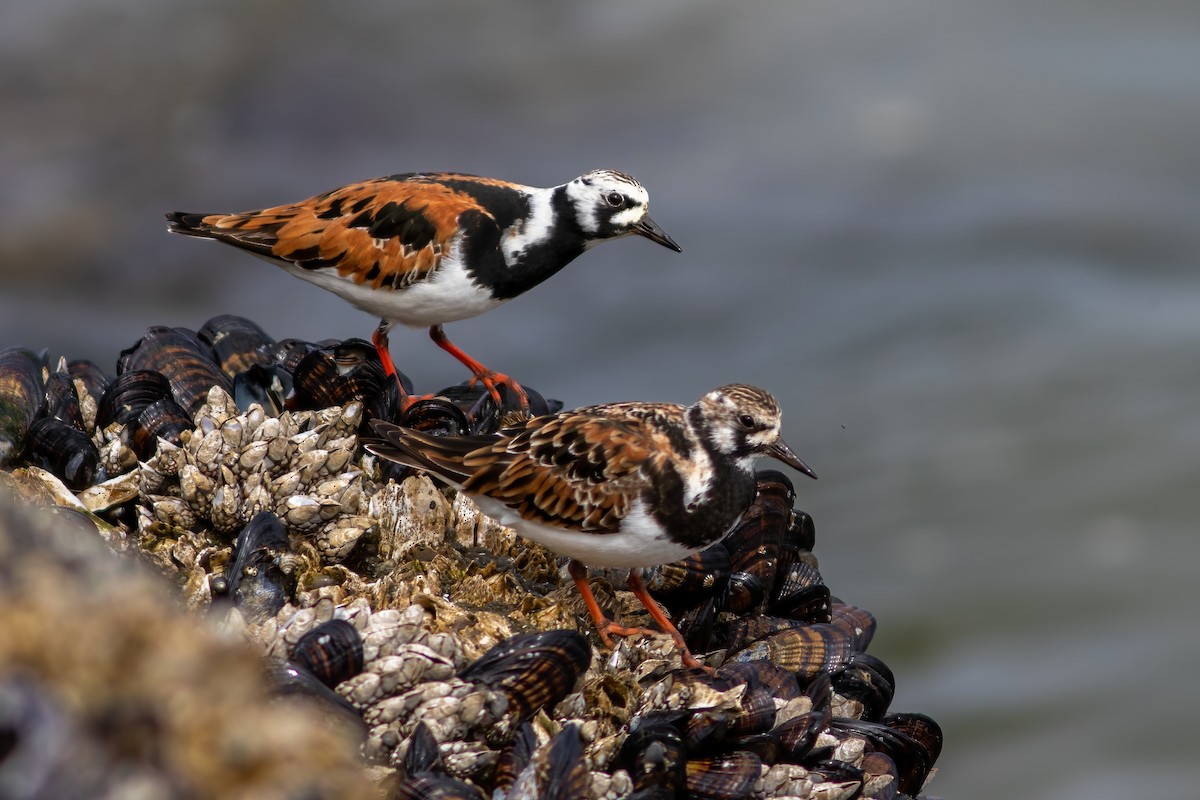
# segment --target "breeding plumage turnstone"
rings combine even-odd
[[[168,213],[170,232],[225,242],[280,265],[290,273],[337,294],[362,309],[382,318],[372,337],[388,375],[396,373],[387,346],[388,329],[394,323],[429,328],[431,338],[470,369],[500,403],[497,385],[509,385],[525,403],[520,387],[507,376],[488,369],[446,339],[442,324],[482,314],[535,287],[598,242],[638,234],[678,252],[682,249],[648,216],[648,193],[636,179],[614,170],[594,170],[558,187],[536,188],[489,178],[453,173],[408,173],[359,182],[295,203],[261,210],[229,214]]]
[[[619,627],[604,617],[587,583],[585,565],[630,568],[629,585],[659,625],[673,636],[687,665],[696,665],[681,637],[643,587],[638,568],[675,561],[725,538],[755,497],[754,458],[767,454],[810,476],[817,477],[780,437],[781,413],[775,398],[754,386],[735,384],[712,390],[691,406],[637,402],[600,405],[538,417],[490,436],[437,437],[377,420],[371,423],[381,441],[367,443],[367,449],[381,457],[426,471],[469,495],[484,512],[529,538],[570,559],[569,570],[606,645],[613,646],[609,634],[627,635],[638,630]]]

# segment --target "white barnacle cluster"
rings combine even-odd
[[[358,711],[368,731],[362,753],[373,762],[399,765],[417,726],[424,723],[438,741],[447,744],[443,753],[448,771],[465,777],[476,773],[496,758],[496,751],[482,741],[494,730],[507,731],[515,723],[513,693],[526,690],[519,680],[502,685],[459,677],[459,673],[474,660],[476,650],[467,643],[486,630],[504,639],[513,635],[501,617],[482,614],[474,618],[472,629],[453,632],[440,628],[465,622],[454,618],[454,606],[425,597],[425,605],[415,603],[402,609],[374,609],[364,596],[337,605],[326,597],[303,609],[287,606],[254,633],[256,640],[265,645],[268,657],[283,659],[293,655],[300,640],[330,620],[346,620],[358,633],[355,646],[361,648],[363,671],[337,684],[335,691]],[[530,652],[521,652],[517,657],[530,660]]]
[[[283,412],[279,417],[268,416],[258,404],[241,413],[230,395],[216,386],[195,416],[195,429],[184,436],[181,447],[160,440],[157,454],[141,466],[139,533],[156,524],[192,531],[201,519],[220,532],[234,534],[262,510],[275,512],[291,531],[310,537],[324,561],[338,564],[376,523],[367,515],[362,470],[356,463],[357,431],[364,409],[359,401],[318,411]]]

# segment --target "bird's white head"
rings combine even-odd
[[[747,470],[751,469],[755,457],[761,455],[771,456],[811,477],[816,477],[815,473],[796,455],[783,439],[781,433],[782,412],[777,402],[771,394],[760,388],[743,384],[733,384],[716,389],[703,396],[691,409],[692,421],[700,426],[716,451],[732,456]]]
[[[589,246],[604,240],[638,234],[677,252],[682,250],[669,235],[648,216],[649,197],[645,188],[633,177],[615,170],[600,169],[588,172],[566,184],[566,192],[575,210],[576,219],[588,240]]]

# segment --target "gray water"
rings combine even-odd
[[[931,793],[951,798],[1197,797],[1195,664],[1200,657],[1196,481],[1200,452],[1200,6],[1077,2],[533,3],[95,2],[43,0],[8,4],[0,28],[0,345],[24,344],[112,365],[149,324],[198,325],[218,312],[249,315],[278,337],[366,337],[375,320],[243,253],[164,234],[162,211],[234,211],[299,199],[353,180],[408,170],[455,169],[548,186],[600,165],[629,171],[649,187],[655,219],[685,247],[682,256],[633,239],[594,249],[544,286],[487,316],[449,326],[450,336],[480,359],[571,405],[619,399],[689,400],[731,380],[763,384],[782,399],[787,440],[822,476],[800,485],[800,505],[814,515],[824,575],[836,594],[877,614],[875,652],[897,672],[896,709],[930,713],[948,737]],[[459,381],[462,369],[415,331],[392,336],[397,363],[426,390]]]

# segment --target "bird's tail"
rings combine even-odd
[[[369,424],[378,439],[364,441],[364,447],[370,452],[381,458],[425,471],[451,485],[460,487],[471,477],[471,473],[463,464],[464,458],[476,450],[492,443],[493,438],[470,436],[434,436],[374,418]]]
[[[168,230],[173,233],[210,239],[212,235],[210,226],[204,224],[202,220],[211,215],[185,212],[170,212],[165,215],[169,222]]]

